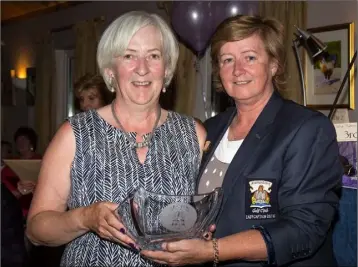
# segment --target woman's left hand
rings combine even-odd
[[[162,246],[163,251],[156,251],[142,250],[141,253],[142,255],[155,262],[162,264],[166,264],[172,266],[180,266],[185,265],[198,264],[213,261],[214,257],[214,251],[212,241],[200,239],[191,239],[187,240],[182,240],[175,242],[163,243]]]

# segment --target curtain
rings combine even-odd
[[[194,106],[196,95],[197,85],[196,81],[197,77],[197,73],[195,67],[196,57],[192,51],[179,41],[179,57],[176,71],[173,78],[173,82],[175,87],[175,92],[174,111],[184,114],[192,116],[194,111]],[[171,27],[171,12],[173,1],[158,1],[157,4],[159,9],[164,9],[166,14],[167,15],[163,17]]]
[[[184,45],[185,44],[179,43],[179,56],[177,68],[174,79],[176,88],[176,100],[174,106],[174,110],[179,113],[184,114],[191,116],[193,115],[197,86],[196,80],[197,78],[197,73],[195,69],[195,64],[196,58],[193,52]]]
[[[56,96],[54,92],[56,81],[55,56],[53,40],[51,34],[49,34],[41,38],[42,39],[37,43],[36,64],[36,83],[35,106],[35,129],[38,135],[38,141],[37,152],[41,155],[45,151],[56,130],[56,113],[57,105]]]
[[[76,36],[74,58],[75,56],[74,77],[74,81],[76,81],[81,77],[87,73],[95,74],[99,73],[96,60],[96,56],[97,46],[99,41],[100,35],[100,27],[102,23],[102,20],[94,20],[84,21],[75,24],[74,29]]]
[[[260,1],[259,8],[259,14],[262,16],[275,18],[281,22],[284,26],[286,31],[285,33],[286,63],[285,70],[287,81],[286,88],[280,92],[282,96],[286,98],[302,104],[303,102],[299,72],[292,46],[292,42],[295,37],[294,34],[295,30],[295,25],[300,28],[306,29],[306,14],[307,4],[303,1]],[[303,49],[301,49],[300,54],[303,63],[304,65],[303,53]]]

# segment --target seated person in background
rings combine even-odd
[[[98,75],[86,74],[79,79],[74,85],[75,95],[75,106],[77,110],[83,111],[87,111],[91,109],[97,109],[111,103],[114,98],[114,93],[110,92],[107,88],[102,76]]]
[[[35,183],[31,181],[21,181],[13,171],[6,165],[1,172],[1,179],[3,183],[19,200],[23,211],[23,214],[26,218],[28,211],[31,201],[33,192],[35,187]],[[42,159],[36,152],[37,139],[37,135],[35,131],[28,127],[21,127],[17,129],[14,135],[14,139],[16,146],[17,152],[19,153],[18,157],[13,158],[20,159]]]
[[[2,183],[1,190],[1,257],[1,266],[6,267],[21,267],[25,266],[26,261],[27,257],[24,240],[24,231],[21,208],[15,196]]]

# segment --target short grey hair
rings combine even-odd
[[[101,73],[108,88],[110,88],[110,78],[104,73],[106,68],[112,68],[114,59],[119,56],[123,55],[128,46],[130,41],[137,31],[146,26],[152,25],[160,31],[162,39],[164,62],[165,62],[166,76],[164,79],[164,86],[169,86],[175,71],[179,54],[179,47],[178,42],[170,27],[168,25],[161,17],[155,14],[151,14],[144,11],[131,11],[120,16],[110,24],[104,32],[99,42],[97,52],[97,61],[100,72]]]

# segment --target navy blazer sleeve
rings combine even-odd
[[[271,238],[270,242],[273,247],[277,266],[281,266],[298,259],[308,257],[314,253],[323,242],[330,227],[338,206],[339,199],[337,194],[343,172],[340,162],[335,130],[331,122],[324,115],[314,115],[308,119],[300,126],[285,153],[282,176],[278,188],[279,219],[275,222],[261,225]]]

